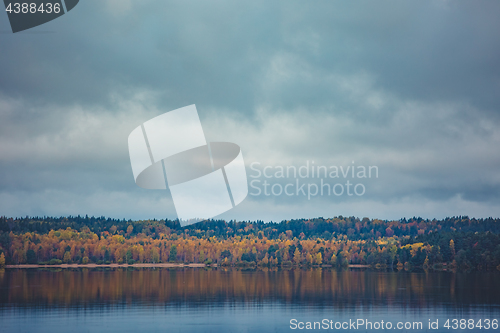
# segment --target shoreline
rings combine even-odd
[[[370,268],[370,265],[358,264],[349,264],[347,268]]]
[[[64,264],[48,265],[30,264],[8,265],[5,266],[6,269],[16,269],[51,268],[98,268],[102,267],[107,268],[126,268],[130,267],[141,268],[187,268],[218,267],[217,264],[208,265],[201,263],[191,263],[187,264],[181,263],[136,263],[131,265],[127,264],[97,264],[93,263],[91,264]],[[369,265],[355,264],[347,266],[347,268],[369,268]],[[321,265],[320,267],[328,268],[333,266],[329,265]]]
[[[5,268],[15,268],[19,269],[36,268],[98,268],[102,267],[111,268],[125,268],[129,267],[148,268],[153,268],[157,267],[166,268],[191,267],[192,268],[207,267],[207,264],[197,263],[192,263],[188,264],[180,263],[141,263],[129,265],[129,264],[115,264],[66,264],[46,265],[30,264],[10,265],[6,265]]]

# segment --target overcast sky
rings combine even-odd
[[[214,1],[82,0],[75,9],[58,19],[25,32],[12,34],[6,13],[0,13],[0,216],[91,215],[130,219],[171,218],[177,217],[168,191],[140,189],[134,182],[127,147],[128,134],[143,122],[165,112],[195,103],[208,141],[231,141],[241,146],[250,182],[256,174],[249,166],[256,161],[262,166],[302,166],[308,162],[328,166],[378,166],[378,178],[352,180],[365,186],[364,196],[279,196],[251,195],[240,205],[219,217],[226,219],[278,221],[293,218],[341,215],[388,219],[417,216],[429,218],[463,215],[474,217],[500,216],[500,1]],[[267,180],[284,185],[296,182],[296,178]],[[345,183],[345,179],[329,179],[330,184]]]

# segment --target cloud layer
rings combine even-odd
[[[464,214],[480,217],[500,216],[500,156],[497,151],[500,144],[500,44],[498,40],[500,4],[496,2],[431,1],[422,4],[396,1],[347,3],[332,1],[312,4],[304,1],[255,1],[242,4],[233,2],[107,1],[83,1],[72,11],[59,19],[23,33],[10,34],[6,15],[0,15],[0,76],[0,214],[9,216],[86,214],[122,218],[175,218],[175,211],[168,192],[142,190],[134,184],[128,156],[127,136],[136,126],[161,113],[196,103],[208,141],[233,141],[241,146],[247,166],[256,161],[263,166],[304,165],[308,160],[320,165],[377,165],[380,177],[366,181],[366,194],[361,197],[321,197],[253,196],[221,218],[276,220],[297,217],[348,215],[388,218],[419,216],[434,218]],[[290,180],[277,179],[273,181],[286,185]]]

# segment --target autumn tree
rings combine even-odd
[[[453,239],[451,239],[449,243],[449,246],[451,254],[451,260],[454,260],[455,256],[455,244]]]
[[[334,254],[332,254],[330,261],[330,262],[334,267],[337,263],[337,256]]]
[[[127,228],[127,235],[129,235],[129,237],[132,233],[134,229],[135,228],[131,225],[130,224]]]
[[[158,263],[160,259],[159,253],[157,248],[155,247],[154,246],[151,250],[151,258],[153,263]]]
[[[295,264],[299,265],[301,262],[301,254],[297,247],[294,253],[294,260]]]
[[[321,252],[318,252],[315,257],[315,262],[316,264],[321,265],[322,263],[322,256]]]
[[[66,251],[63,258],[63,262],[68,263],[72,262],[71,261],[71,255],[69,251]]]
[[[287,261],[289,261],[289,257],[288,250],[287,247],[283,253],[282,260],[286,262]]]
[[[269,262],[268,254],[267,252],[261,262],[263,264],[261,265],[268,266]]]

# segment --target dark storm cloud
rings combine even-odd
[[[484,1],[478,3],[437,1],[423,2],[388,1],[377,2],[367,1],[354,4],[342,2],[318,2],[313,5],[304,1],[234,3],[226,1],[195,2],[123,1],[86,1],[74,12],[37,29],[42,30],[56,30],[56,34],[38,35],[28,34],[2,35],[1,90],[4,94],[42,101],[69,103],[106,103],[111,94],[141,87],[159,91],[169,105],[184,105],[186,100],[244,111],[252,111],[265,93],[259,87],[268,65],[279,54],[289,54],[307,64],[309,70],[342,75],[364,71],[371,73],[378,87],[392,92],[406,99],[429,100],[461,100],[489,110],[497,110],[498,104],[500,43],[496,32],[500,30],[500,22],[496,15],[500,10],[500,3]],[[285,107],[320,105],[328,101],[342,104],[342,96],[335,96],[321,81],[312,80],[290,81],[281,86],[270,102]]]

